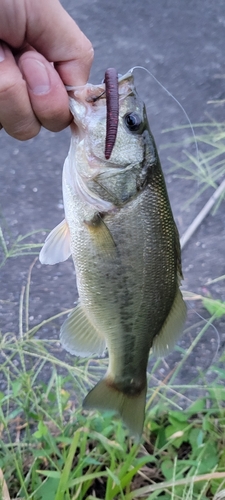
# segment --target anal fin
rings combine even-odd
[[[60,334],[60,338],[62,345],[66,350],[72,354],[83,357],[87,357],[96,354],[102,356],[104,352],[106,347],[106,343],[104,338],[99,333],[92,324],[86,314],[81,304],[79,304],[70,314],[63,324],[61,328]]]

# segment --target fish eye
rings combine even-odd
[[[142,123],[142,118],[137,113],[133,112],[129,113],[127,113],[124,117],[124,121],[127,128],[132,132],[136,132],[140,131],[141,128],[142,130],[143,121]]]

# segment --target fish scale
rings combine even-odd
[[[149,128],[144,104],[136,93],[132,74],[128,73],[119,79],[119,116],[116,140],[109,160],[104,155],[106,117],[104,84],[97,86],[88,85],[75,91],[70,100],[70,108],[76,124],[76,131],[72,128],[71,146],[63,170],[63,193],[65,212],[65,222],[56,227],[48,237],[40,255],[41,262],[53,264],[57,261],[66,259],[71,252],[75,266],[79,299],[78,305],[62,325],[60,338],[63,346],[71,353],[82,356],[102,355],[107,346],[109,357],[109,365],[105,377],[89,392],[84,401],[84,408],[112,409],[119,413],[133,435],[140,437],[143,429],[146,391],[146,373],[150,348],[157,354],[166,354],[173,345],[182,330],[186,314],[186,308],[179,288],[181,279],[180,249],[178,236],[155,143]]]

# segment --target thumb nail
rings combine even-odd
[[[29,89],[31,90],[33,94],[38,95],[42,95],[47,94],[50,90],[50,81],[47,69],[44,64],[40,61],[32,57],[26,57],[21,60],[19,65],[25,80],[27,84]]]

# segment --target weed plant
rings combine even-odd
[[[162,380],[158,379],[158,360],[153,366],[149,375],[149,388],[146,406],[146,420],[141,444],[135,443],[129,436],[120,419],[115,418],[111,412],[99,413],[82,411],[81,402],[89,387],[97,382],[106,369],[107,359],[82,361],[76,357],[63,361],[56,356],[58,342],[50,339],[40,340],[34,335],[48,324],[49,329],[55,319],[70,312],[66,311],[45,320],[33,327],[29,328],[29,308],[30,282],[33,263],[28,272],[27,286],[22,289],[19,311],[18,331],[1,335],[1,356],[0,377],[2,390],[0,394],[0,485],[0,499],[5,500],[17,498],[29,500],[121,499],[127,500],[143,498],[151,500],[158,498],[165,500],[192,499],[200,500],[225,498],[225,432],[225,390],[221,382],[225,377],[225,372],[217,367],[211,368],[215,376],[212,384],[208,385],[206,380],[198,381],[198,389],[201,397],[188,400],[185,411],[180,405],[180,401],[186,390],[196,392],[196,382],[185,387],[176,384],[176,376],[184,363],[188,363],[190,353],[214,319],[224,315],[225,303],[207,298],[200,298],[212,316],[201,329],[196,339],[187,352],[181,352],[181,358],[175,369]],[[4,259],[14,257],[16,252],[20,254],[37,252],[36,245],[24,246],[24,240],[20,238],[13,247],[13,252],[8,250],[1,232]],[[43,383],[42,374],[46,366],[50,377]]]

